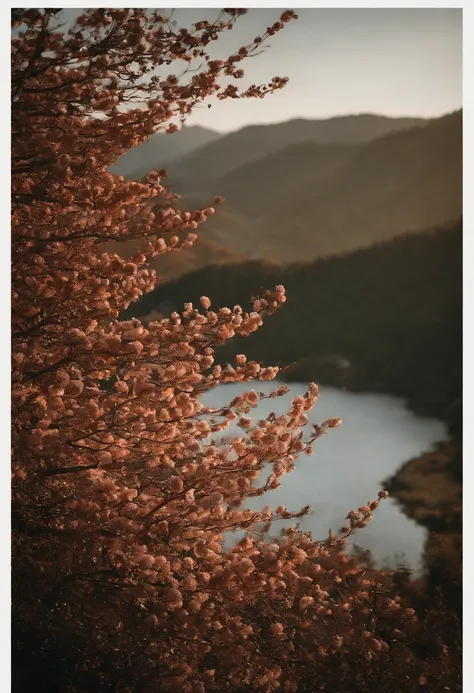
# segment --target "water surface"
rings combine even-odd
[[[433,449],[435,443],[449,438],[447,427],[441,421],[419,417],[409,410],[402,399],[378,394],[357,394],[321,386],[319,399],[308,417],[310,423],[319,423],[332,416],[342,417],[342,424],[315,442],[313,456],[302,455],[296,462],[295,471],[282,477],[280,488],[246,502],[246,507],[257,509],[266,506],[275,507],[280,504],[295,512],[305,505],[311,505],[312,513],[301,520],[301,529],[312,532],[314,540],[325,538],[329,529],[336,531],[341,527],[348,512],[376,498],[384,480],[395,473],[407,460]],[[364,529],[357,532],[352,542],[370,551],[378,565],[407,565],[416,571],[420,569],[426,530],[404,515],[396,502],[389,498],[375,511],[373,521]],[[274,381],[222,385],[202,397],[204,405],[218,407],[228,404],[237,394],[253,389],[263,392],[273,391],[279,384]],[[289,407],[292,397],[303,394],[307,388],[301,383],[288,383],[290,393],[280,398],[261,401],[249,416],[257,421],[272,412],[282,415]],[[242,435],[242,431],[233,424],[224,435]],[[275,528],[295,524],[294,520],[275,523]]]

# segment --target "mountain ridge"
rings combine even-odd
[[[139,178],[145,175],[151,170],[164,168],[170,162],[184,153],[209,143],[217,139],[221,136],[217,131],[197,125],[191,126],[184,125],[177,133],[168,134],[162,131],[156,132],[138,146],[130,149],[119,158],[114,166],[110,169],[112,173],[130,178]]]
[[[318,181],[309,181],[299,189],[291,199],[280,200],[277,195],[267,212],[254,221],[260,236],[265,242],[260,249],[260,256],[282,261],[305,260],[326,254],[368,246],[378,239],[397,236],[401,227],[419,230],[459,217],[462,213],[462,111],[457,111],[425,125],[388,134],[357,149],[344,166],[336,169],[329,176]],[[252,177],[248,170],[246,179],[251,183]]]
[[[201,192],[202,186],[208,185],[235,169],[267,154],[273,153],[286,146],[309,140],[324,144],[359,144],[367,142],[395,129],[401,129],[425,123],[427,119],[417,118],[391,118],[381,116],[361,114],[322,119],[294,119],[271,125],[250,125],[221,137],[217,140],[195,150],[181,159],[175,159],[169,171],[171,177],[183,180],[185,192],[196,191]],[[196,185],[201,186],[199,190]]]
[[[235,168],[210,186],[206,193],[191,193],[172,204],[179,209],[197,209],[210,204],[213,196],[222,194],[227,198],[197,234],[210,243],[211,263],[217,255],[219,245],[230,262],[242,255],[251,259],[264,259],[279,263],[304,261],[370,246],[378,241],[395,237],[401,229],[422,230],[461,216],[462,210],[462,109],[440,118],[422,122],[413,127],[389,132],[364,144],[320,144],[311,140],[294,143],[259,157],[239,168]],[[166,277],[177,276],[190,267],[176,256],[176,272],[171,266],[174,260],[171,255],[167,261]],[[196,249],[196,260],[200,266],[204,261],[204,247]]]

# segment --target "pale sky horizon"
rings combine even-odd
[[[294,8],[299,19],[290,21],[283,30],[265,42],[266,50],[240,63],[246,75],[242,80],[231,80],[241,89],[253,84],[268,83],[273,76],[290,77],[289,85],[264,99],[208,99],[187,118],[186,126],[198,125],[224,133],[234,131],[249,125],[277,123],[299,118],[318,119],[363,113],[399,117],[438,117],[462,108],[463,74],[463,9],[367,8]],[[238,18],[232,31],[223,32],[206,49],[212,58],[226,58],[264,33],[266,27],[278,20],[283,9],[249,9],[246,14]],[[188,27],[201,20],[214,21],[220,11],[216,8],[178,8],[159,10],[176,21],[176,28]],[[60,15],[68,28],[82,10],[66,7]],[[163,78],[172,73],[179,75],[185,64],[181,62],[166,67],[159,73]]]
[[[229,132],[253,124],[269,124],[297,118],[315,119],[360,113],[370,113],[395,117],[437,117],[462,108],[462,9],[362,8],[353,9],[337,8],[294,8],[299,17],[266,42],[269,46],[263,53],[242,63],[246,78],[235,83],[241,86],[268,81],[274,76],[287,76],[291,80],[284,89],[263,99],[227,100],[223,102],[213,99],[194,111],[187,120],[187,126],[198,125],[222,132]],[[247,14],[239,18],[233,30],[224,34],[211,46],[213,58],[227,56],[259,35],[280,16],[282,9],[249,9]],[[198,20],[215,18],[217,9],[174,9],[173,17],[179,26],[186,26]]]

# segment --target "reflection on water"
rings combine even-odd
[[[326,538],[329,528],[336,532],[344,523],[344,519],[350,509],[354,509],[377,497],[382,481],[395,473],[402,464],[414,457],[433,448],[434,443],[449,438],[446,426],[438,420],[421,418],[408,411],[402,399],[376,394],[356,394],[322,386],[318,402],[308,416],[310,423],[320,423],[333,415],[343,419],[342,426],[331,430],[315,443],[313,456],[302,455],[297,461],[295,471],[283,477],[280,488],[261,497],[249,499],[245,506],[255,509],[282,504],[290,510],[298,510],[305,505],[311,505],[312,513],[301,521],[301,529],[312,532],[314,539]],[[402,563],[415,570],[421,566],[421,557],[426,531],[404,515],[393,500],[389,499],[382,503],[370,525],[356,534],[352,542],[370,551],[379,565],[395,565]],[[219,407],[229,403],[234,396],[251,389],[268,393],[279,385],[274,381],[222,385],[204,396],[201,401],[208,406]],[[290,394],[280,398],[261,401],[250,416],[260,419],[271,412],[282,414],[287,410],[292,397],[305,393],[305,387],[302,383],[289,384]],[[242,431],[232,424],[224,435],[241,435]],[[295,524],[294,520],[277,523],[278,528]]]

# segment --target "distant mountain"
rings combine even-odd
[[[357,145],[321,145],[312,141],[307,141],[286,147],[232,171],[218,181],[216,187],[220,194],[225,196],[227,204],[249,218],[257,216],[269,211],[275,204],[290,203],[299,190],[323,181],[343,167],[361,148]]]
[[[260,294],[261,290],[282,283],[287,289],[288,302],[273,316],[266,319],[262,328],[248,337],[235,339],[215,353],[220,361],[232,360],[234,354],[241,353],[270,365],[296,364],[286,375],[288,379],[317,382],[356,390],[385,392],[407,398],[413,407],[427,415],[440,417],[450,422],[459,417],[462,388],[462,221],[431,231],[407,234],[369,248],[309,263],[278,266],[261,262],[251,262],[223,267],[206,267],[167,284],[147,295],[128,309],[126,316],[145,316],[161,305],[167,314],[174,310],[181,311],[186,300],[198,304],[200,295],[210,296],[213,308],[238,304],[247,307],[251,296]]]
[[[462,110],[446,116],[428,121],[417,120],[415,127],[409,127],[406,118],[401,121],[371,116],[356,116],[326,121],[293,121],[276,126],[245,128],[241,133],[259,131],[265,146],[264,128],[287,130],[294,138],[296,124],[317,130],[322,122],[330,134],[340,126],[340,136],[362,137],[364,124],[373,123],[372,132],[383,127],[397,130],[362,144],[322,144],[308,140],[285,146],[232,170],[213,182],[205,193],[206,179],[217,172],[203,164],[200,179],[204,191],[185,194],[176,206],[187,209],[198,209],[209,204],[214,194],[224,194],[227,200],[197,233],[214,245],[207,264],[213,262],[220,245],[223,257],[259,259],[280,263],[312,260],[364,247],[393,238],[404,228],[414,232],[441,224],[462,215]],[[222,146],[226,149],[229,137],[234,138],[239,133],[233,133],[188,155],[206,160],[206,152]],[[167,277],[181,275],[189,266],[171,254],[167,263]],[[204,253],[200,251],[198,265],[205,263]],[[160,137],[177,138],[178,134]]]
[[[132,178],[140,178],[151,170],[162,168],[171,161],[189,154],[195,150],[220,138],[221,134],[209,129],[198,126],[184,126],[178,132],[171,134],[160,132],[153,135],[145,142],[136,147],[129,150],[119,158],[116,165],[110,169],[112,173]]]
[[[321,181],[320,176],[295,188],[291,200],[276,195],[270,209],[256,220],[259,243],[262,238],[260,256],[287,261],[308,259],[367,246],[379,241],[392,238],[402,229],[421,230],[462,215],[462,111],[458,111],[421,126],[387,135],[372,142],[359,149],[346,164]],[[291,172],[298,177],[298,166]],[[251,180],[251,171],[246,174]]]
[[[320,145],[310,142],[289,146],[233,171],[214,184],[215,191],[225,195],[227,208],[244,220],[236,236],[234,228],[231,234],[223,227],[220,241],[225,245],[231,244],[254,257],[278,262],[305,261],[371,245],[379,241],[395,237],[401,229],[421,230],[460,216],[462,212],[462,110],[407,130],[394,132],[363,145]]]
[[[321,144],[363,144],[394,131],[411,128],[427,121],[419,118],[392,118],[368,114],[361,114],[318,120],[297,119],[270,125],[252,125],[223,136],[175,161],[169,169],[171,177],[179,182],[181,190],[186,194],[193,192],[208,192],[210,188],[224,176],[234,170],[291,145],[312,141]]]

